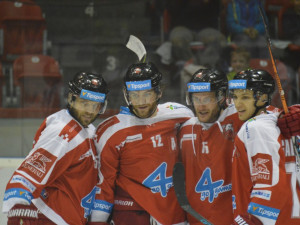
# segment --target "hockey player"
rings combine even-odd
[[[129,66],[124,79],[124,95],[129,108],[123,107],[120,113],[102,122],[97,129],[96,146],[100,153],[100,170],[102,182],[96,195],[95,206],[91,216],[92,225],[106,224],[111,212],[113,224],[118,225],[130,225],[151,224],[159,224],[169,225],[174,224],[181,225],[185,224],[185,215],[176,199],[172,178],[172,169],[178,158],[178,151],[176,134],[179,126],[193,115],[192,111],[180,104],[171,102],[158,104],[162,95],[161,84],[162,75],[153,63],[139,63]]]
[[[68,224],[85,225],[92,209],[96,189],[96,185],[99,181],[97,155],[93,140],[95,128],[91,123],[97,118],[98,114],[105,111],[107,99],[106,95],[108,91],[106,83],[100,74],[81,72],[76,74],[69,83],[68,104],[67,108],[53,114],[46,118],[38,130],[34,139],[33,148],[20,166],[13,174],[7,185],[4,196],[3,207],[3,212],[8,214],[8,225],[18,224],[29,225],[48,225],[57,224],[61,225]]]
[[[187,100],[187,104],[193,108],[197,117],[192,118],[183,124],[179,135],[180,141],[182,161],[185,167],[186,187],[187,196],[192,207],[205,218],[214,224],[218,225],[229,225],[233,223],[232,203],[231,182],[231,170],[232,152],[234,144],[234,138],[243,122],[239,120],[235,109],[233,105],[226,106],[226,95],[228,86],[227,77],[223,72],[212,69],[201,69],[195,72],[188,84]],[[200,224],[194,217],[188,214],[188,221],[191,225]]]
[[[295,154],[292,141],[288,139],[284,139],[277,125],[278,113],[271,113],[266,111],[266,107],[269,103],[275,87],[275,83],[271,75],[265,70],[253,70],[242,71],[236,74],[233,80],[229,82],[229,89],[239,116],[242,121],[246,121],[238,133],[235,140],[235,148],[233,156],[232,175],[233,209],[234,209],[235,224],[278,224],[287,225],[300,224],[300,205],[299,198],[300,194],[299,183],[299,172],[296,165]]]

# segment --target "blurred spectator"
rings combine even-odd
[[[167,9],[169,10],[171,18],[171,28],[178,26],[184,26],[192,30],[200,30],[204,28],[209,27],[218,28],[218,20],[220,12],[220,0],[167,0]]]
[[[294,70],[296,70],[300,67],[299,63],[300,53],[300,0],[290,0],[292,4],[292,8],[291,6],[283,15],[282,20],[283,35],[284,39],[289,39],[292,43],[288,46],[287,53],[288,57],[287,55],[286,63],[290,65]]]
[[[163,74],[163,82],[166,86],[165,85],[166,91],[162,98],[166,98],[165,101],[169,101],[170,100],[180,102],[180,92],[177,91],[180,89],[180,74],[185,64],[191,63],[195,61],[195,58],[192,51],[190,47],[190,43],[194,41],[194,33],[189,29],[183,26],[179,26],[172,29],[169,35],[169,40],[165,42],[155,50],[155,55],[159,58],[154,61],[158,61],[158,66],[160,70]]]
[[[207,67],[211,67],[215,68],[217,63],[220,59],[221,54],[223,50],[227,45],[227,41],[226,38],[220,31],[213,28],[205,28],[200,31],[196,36],[196,40],[202,43],[203,46],[197,51],[195,53],[197,60],[198,63]]]
[[[283,29],[283,35],[285,39],[289,39],[290,40],[295,44],[300,45],[300,0],[290,0],[292,4],[293,7],[289,8],[283,15],[282,19]]]
[[[227,75],[228,80],[232,80],[235,74],[243,70],[249,69],[250,58],[250,53],[246,50],[243,48],[237,48],[237,49],[231,52],[230,65],[230,71]]]
[[[190,43],[194,41],[194,35],[191,30],[183,26],[179,26],[172,29],[169,35],[169,41],[164,42],[155,52],[160,58],[160,63],[167,67],[166,72],[169,73],[169,78],[166,83],[172,82],[172,85],[179,87],[180,72],[185,64],[185,63],[194,61],[195,59],[192,52],[190,47]]]
[[[232,41],[236,43],[238,46],[246,48],[250,52],[252,57],[257,58],[268,58],[268,52],[266,46],[265,36],[264,35],[265,31],[263,21],[259,11],[259,4],[264,11],[261,1],[253,0],[233,0],[228,3],[227,12],[227,30],[231,35]],[[264,15],[266,13],[263,11]]]

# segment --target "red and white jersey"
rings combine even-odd
[[[67,224],[85,224],[93,206],[94,194],[96,190],[96,185],[99,180],[98,176],[97,155],[93,140],[93,136],[96,128],[92,125],[87,128],[83,128],[69,113],[67,110],[62,110],[51,115],[45,119],[36,134],[33,148],[20,166],[13,174],[7,185],[4,197],[3,208],[3,212],[6,213],[16,204],[21,204],[28,205],[32,203],[47,217],[55,223],[60,225]]]
[[[216,123],[200,123],[197,117],[191,119],[183,125],[179,135],[180,141],[182,161],[185,167],[186,187],[187,196],[192,207],[204,217],[214,224],[218,225],[228,225],[233,223],[232,203],[231,180],[231,170],[232,154],[234,146],[234,139],[243,122],[240,121],[236,112],[234,105],[231,105],[222,112]],[[188,221],[191,225],[200,224],[194,217],[188,214]]]
[[[174,224],[183,224],[185,221],[185,214],[178,203],[173,186],[172,171],[174,166],[178,159],[177,133],[181,124],[193,116],[192,111],[181,104],[168,102],[170,103],[159,104],[157,115],[151,118],[141,119],[133,115],[125,107],[119,114],[108,119],[98,126],[96,133],[96,146],[98,151],[100,151],[100,177],[102,180],[100,187],[101,193],[96,195],[95,208],[92,214],[92,221],[106,221],[111,211],[114,201],[114,191],[117,185],[131,196],[135,202],[139,205],[161,224],[167,225]]]
[[[249,120],[243,125],[238,134],[235,141],[235,148],[233,156],[232,181],[233,202],[234,216],[250,213],[254,215],[258,218],[265,224],[278,224],[287,225],[300,224],[300,204],[299,200],[300,194],[299,184],[300,180],[299,171],[297,175],[293,145],[292,140],[284,140],[277,125],[277,118],[278,114],[272,113],[270,114],[262,114]]]

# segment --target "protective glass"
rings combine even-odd
[[[92,101],[91,100],[87,100],[79,97],[80,96],[73,95],[75,98],[76,99],[73,105],[72,106],[75,110],[92,114],[99,114],[104,112],[105,110],[106,104],[106,100],[105,103]]]
[[[140,105],[148,105],[152,104],[158,100],[161,96],[161,94],[160,90],[153,88],[148,90],[132,91],[128,91],[124,90],[125,92],[125,97],[128,104],[129,105],[137,106]]]
[[[199,92],[191,93],[187,92],[187,104],[190,105],[191,105],[192,102],[194,106],[200,105],[215,104],[221,101],[225,96],[224,97],[222,92],[220,92],[217,96],[216,92]]]

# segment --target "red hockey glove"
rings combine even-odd
[[[109,225],[109,223],[105,222],[89,222],[85,225]]]
[[[282,112],[279,117],[278,120],[278,127],[280,128],[281,132],[285,138],[290,138],[293,136],[300,135],[300,105],[295,105],[288,107],[289,111],[289,113],[285,114]]]
[[[234,220],[234,225],[263,225],[263,224],[259,219],[254,216],[250,214],[246,214],[248,215],[238,215]]]

